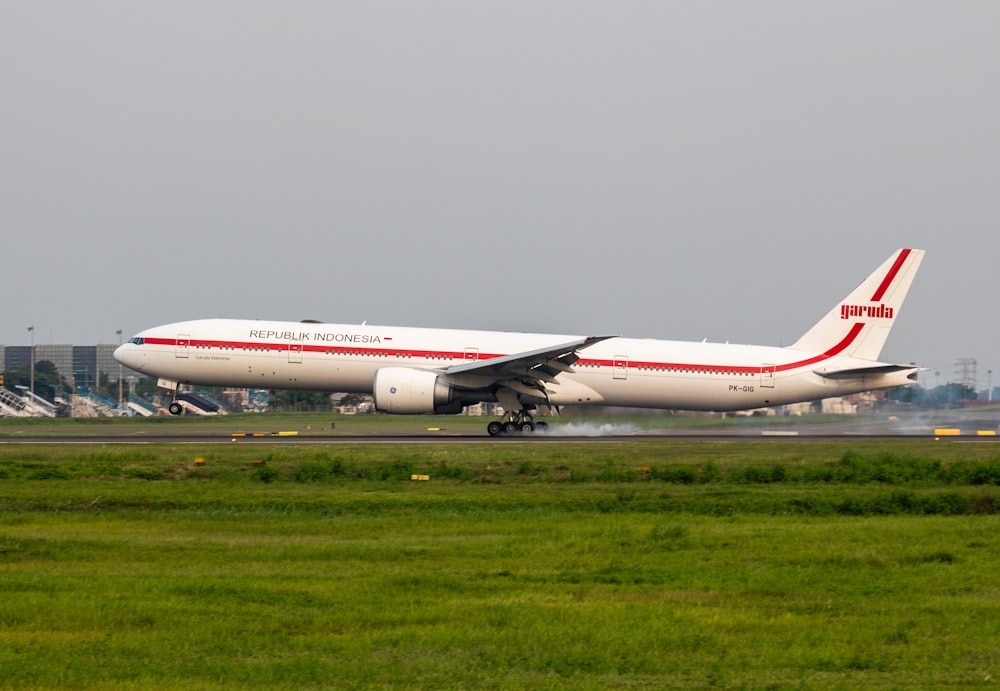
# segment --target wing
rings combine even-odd
[[[451,375],[468,374],[491,377],[498,380],[502,379],[527,377],[545,381],[551,381],[562,372],[570,372],[572,364],[579,360],[578,351],[615,336],[591,336],[571,342],[530,351],[479,361],[465,363],[442,369],[444,373]]]
[[[439,370],[454,380],[477,380],[474,388],[486,388],[493,391],[503,406],[509,409],[519,407],[518,396],[522,395],[547,401],[546,382],[557,383],[556,377],[560,374],[573,372],[572,365],[580,359],[578,351],[615,336],[591,336],[562,344],[485,360],[465,363]]]

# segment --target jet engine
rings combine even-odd
[[[398,414],[446,413],[460,412],[462,403],[454,401],[454,390],[450,383],[443,381],[439,374],[431,371],[408,368],[382,368],[375,372],[373,391],[376,410]]]

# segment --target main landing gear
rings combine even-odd
[[[546,431],[550,426],[544,421],[539,421],[535,422],[531,414],[525,411],[508,412],[498,421],[491,421],[487,426],[487,430],[490,436],[510,435],[520,433],[522,434],[537,431]]]

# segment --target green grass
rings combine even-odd
[[[916,688],[988,685],[1000,675],[1000,474],[1000,448],[994,444],[916,441],[818,441],[696,442],[679,440],[541,444],[506,441],[486,444],[301,446],[219,445],[0,445],[0,688],[580,688],[584,689],[697,687]],[[427,483],[409,480],[414,473],[431,475]]]

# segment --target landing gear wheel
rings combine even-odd
[[[183,411],[181,404],[175,401],[175,402],[170,403],[168,407],[168,411],[173,415],[181,415]]]
[[[549,425],[545,422],[540,420],[536,422],[528,409],[523,409],[505,413],[500,420],[488,423],[487,430],[490,436],[524,434],[529,434],[536,431],[543,432],[549,429]]]

